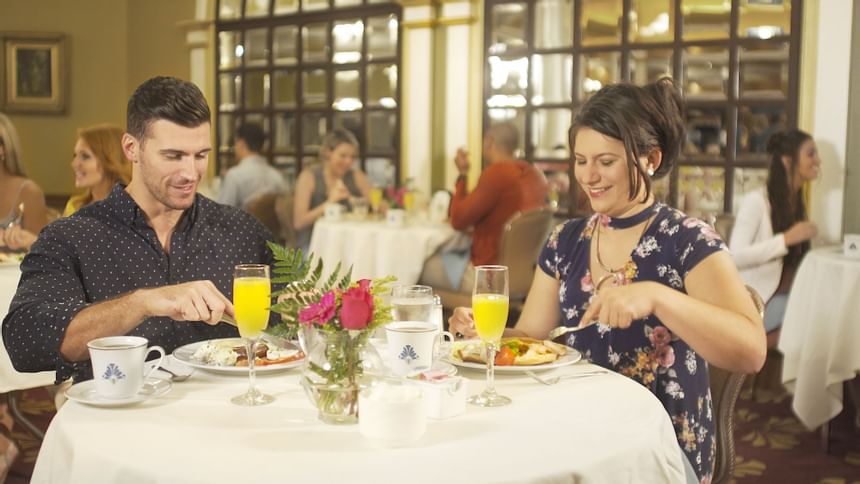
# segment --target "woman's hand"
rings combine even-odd
[[[0,246],[4,246],[13,250],[29,250],[36,239],[36,235],[35,235],[16,224],[12,224],[0,233],[2,240],[0,240]]]
[[[458,339],[469,338],[476,338],[477,334],[474,323],[472,309],[465,307],[457,307],[448,321],[449,323],[449,331],[454,334]]]
[[[652,282],[637,282],[628,285],[616,287],[607,287],[601,290],[591,301],[587,310],[581,320],[579,326],[584,327],[598,321],[613,328],[627,329],[634,320],[642,319],[654,313],[654,305],[653,300],[655,293],[651,286]]]
[[[458,170],[459,174],[464,175],[468,174],[470,164],[468,156],[468,152],[462,148],[458,148],[454,159],[455,165]]]
[[[330,203],[337,203],[343,200],[348,199],[351,195],[348,189],[342,180],[337,180],[330,190],[328,195],[327,202]]]
[[[813,239],[817,234],[817,227],[813,222],[807,221],[802,221],[794,224],[787,230],[784,233],[785,246],[791,246]]]

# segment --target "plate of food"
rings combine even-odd
[[[25,254],[21,253],[12,253],[0,251],[0,266],[19,266],[24,258]]]
[[[204,341],[193,343],[177,348],[173,353],[174,358],[187,365],[195,368],[222,373],[231,373],[248,374],[248,361],[246,354],[244,341],[239,338],[225,338]],[[304,358],[304,353],[295,345],[289,343],[282,346],[269,342],[259,342],[257,346],[255,364],[256,371],[261,373],[279,371],[297,367],[302,365]]]
[[[495,371],[499,373],[517,373],[526,371],[547,370],[567,366],[578,362],[581,358],[581,354],[573,348],[550,341],[523,337],[501,338],[500,349],[495,359]],[[453,342],[448,358],[451,363],[460,367],[482,370],[486,368],[486,362],[483,344],[479,339]]]

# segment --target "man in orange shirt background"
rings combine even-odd
[[[519,142],[519,133],[512,123],[506,122],[493,125],[483,137],[482,156],[486,165],[474,190],[468,193],[467,176],[470,165],[467,153],[463,149],[458,150],[454,161],[459,173],[450,209],[451,224],[456,230],[464,231],[472,227],[471,244],[446,244],[425,263],[420,283],[441,289],[470,291],[474,277],[474,266],[497,263],[500,238],[504,226],[514,213],[540,208],[546,204],[548,192],[547,180],[541,171],[531,164],[515,157]]]

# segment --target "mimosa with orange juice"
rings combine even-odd
[[[265,264],[241,264],[234,267],[233,292],[233,303],[236,321],[240,334],[244,341],[248,364],[249,386],[246,392],[231,399],[232,403],[244,406],[253,406],[264,405],[274,401],[274,397],[261,392],[255,385],[255,360],[257,341],[261,336],[268,323],[271,300],[271,288],[269,272],[269,266]]]
[[[269,309],[271,297],[270,279],[262,277],[243,277],[234,279],[233,293],[235,317],[241,336],[247,338],[257,338],[267,326],[269,317]]]
[[[378,212],[381,202],[383,198],[383,192],[381,188],[376,187],[371,189],[369,196],[369,200],[372,208],[374,212]]]
[[[475,326],[479,336],[483,341],[489,341],[498,342],[500,339],[506,326],[509,307],[509,299],[507,296],[498,294],[474,294],[472,300],[472,306]]]

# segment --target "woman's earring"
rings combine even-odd
[[[654,174],[655,173],[653,168],[649,167],[647,170],[647,173],[649,176],[653,176]]]

